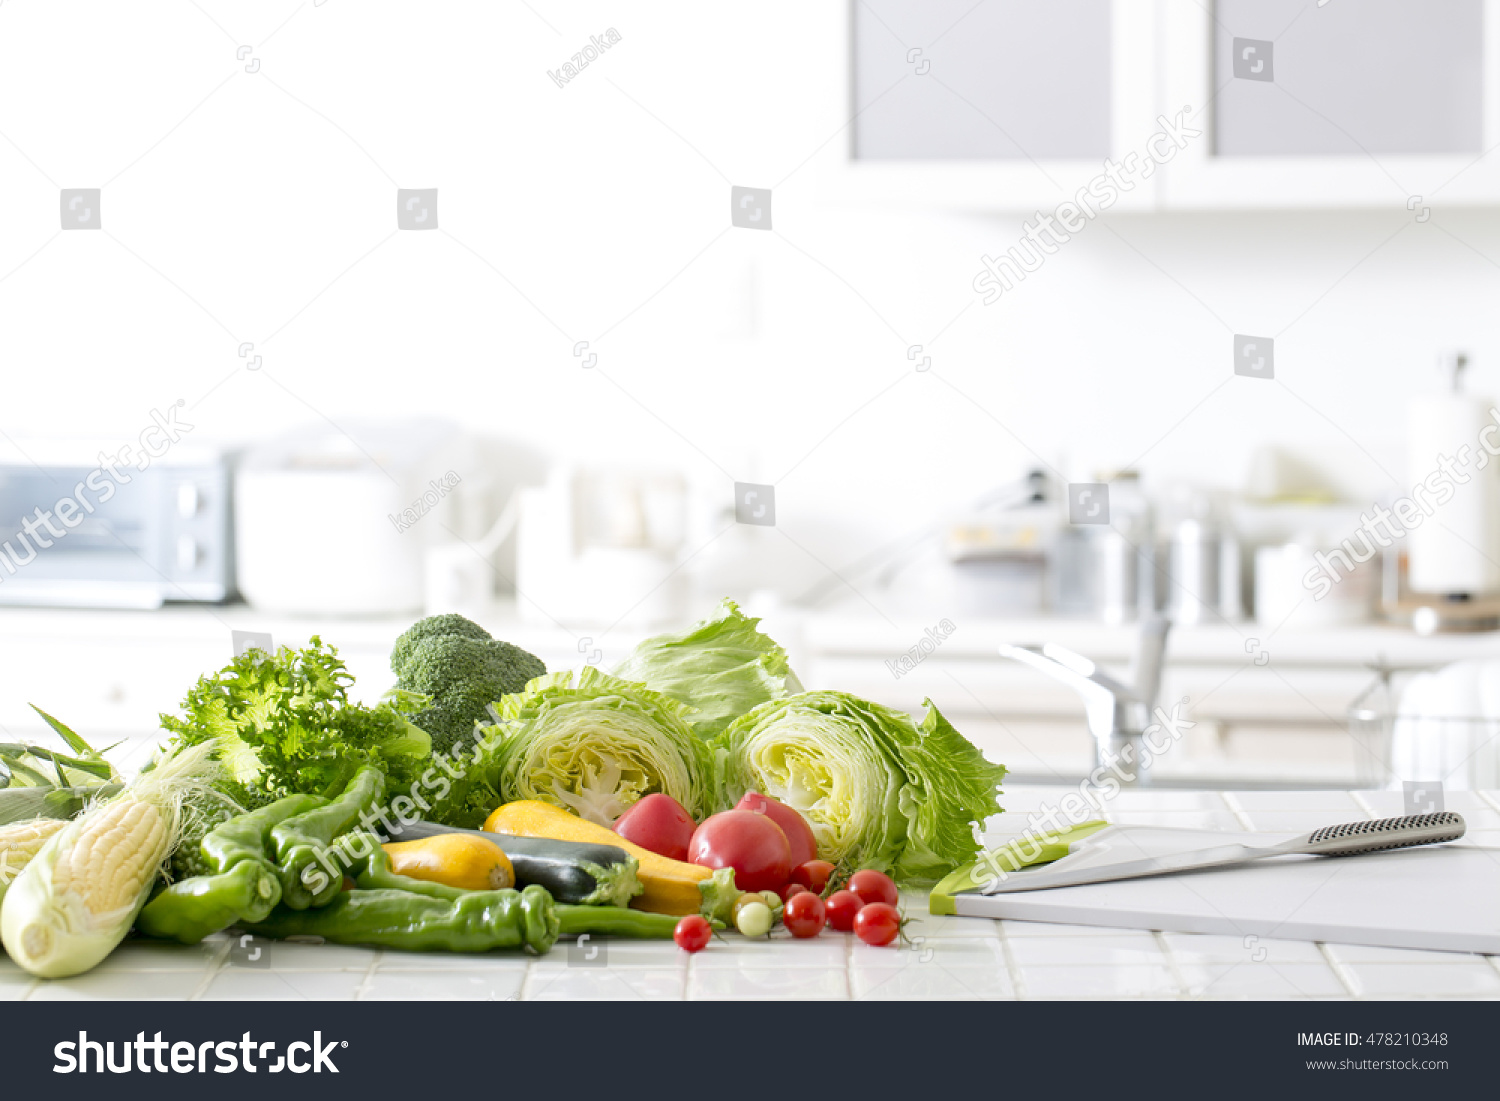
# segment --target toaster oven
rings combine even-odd
[[[52,443],[29,443],[0,462],[0,605],[154,608],[170,601],[221,602],[233,596],[231,480],[228,457],[215,450],[179,444],[157,457],[121,448]]]

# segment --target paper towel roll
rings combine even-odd
[[[1409,534],[1409,585],[1414,592],[1430,594],[1482,594],[1500,590],[1500,462],[1484,454],[1479,435],[1490,421],[1488,400],[1451,392],[1417,399],[1411,411],[1409,429],[1411,497],[1423,511],[1432,510]],[[1452,476],[1445,472],[1438,457],[1447,457]],[[1476,470],[1479,455],[1489,460],[1484,470]]]

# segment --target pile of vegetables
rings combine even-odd
[[[669,794],[695,819],[731,806],[748,791],[759,791],[797,810],[808,821],[822,853],[847,872],[869,866],[905,881],[934,880],[979,851],[974,826],[999,810],[995,798],[1006,769],[988,762],[928,701],[924,720],[841,692],[804,692],[783,651],[729,600],[715,614],[684,633],[647,639],[610,676],[588,666],[580,674],[552,673],[493,703],[488,750],[478,754],[465,776],[478,798],[452,824],[470,825],[481,807],[518,799],[545,802],[609,826],[647,793]]]
[[[895,883],[937,878],[978,851],[975,825],[994,813],[1004,767],[988,763],[928,702],[924,720],[839,692],[803,691],[784,650],[727,600],[688,632],[647,639],[616,669],[547,672],[540,660],[458,615],[429,616],[401,635],[390,656],[397,686],[372,707],[350,701],[351,676],[336,651],[315,635],[304,649],[252,650],[198,681],[161,725],[168,737],[154,761],[128,784],[74,732],[43,713],[71,754],[0,743],[0,939],[13,959],[40,976],[72,975],[96,965],[130,932],[192,944],[223,929],[415,950],[546,952],[561,935],[673,937],[687,950],[701,950],[720,928],[765,937],[779,924],[795,937],[817,936],[828,923],[882,945],[899,933]]]

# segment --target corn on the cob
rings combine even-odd
[[[215,766],[208,760],[211,742],[181,751],[155,766],[114,799],[96,804],[52,835],[11,885],[0,913],[0,939],[13,960],[32,973],[49,978],[81,974],[101,962],[127,933],[180,832],[184,794],[200,788]]]
[[[0,827],[0,899],[2,899],[9,885],[40,851],[47,840],[67,824],[65,820],[45,818],[31,820]]]
[[[72,845],[59,851],[53,870],[53,891],[63,894],[75,894],[95,919],[107,919],[134,905],[141,881],[158,868],[167,855],[169,824],[165,814],[156,806],[127,792],[86,818]]]

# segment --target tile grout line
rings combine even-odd
[[[1028,1000],[1025,984],[1019,963],[1016,961],[1007,929],[1003,920],[996,919],[997,934],[1001,944],[1002,952],[1013,989],[1016,1000]]]
[[[205,976],[200,983],[188,997],[187,1001],[201,1001],[223,969],[229,953],[231,941],[226,940],[217,950],[207,969]]]
[[[1251,818],[1231,792],[1222,791],[1217,793],[1221,799],[1245,831],[1255,832],[1255,827]]]
[[[534,973],[535,959],[529,957],[526,961],[526,966],[521,985],[518,993],[520,1001],[527,1001],[529,991]]]
[[[1159,929],[1150,931],[1158,950],[1166,962],[1167,969],[1173,981],[1177,987],[1177,1000],[1188,1000],[1190,995],[1189,988],[1170,945],[1165,938],[1164,932]]]
[[[1350,790],[1348,793],[1351,799],[1366,816],[1373,820],[1378,816],[1374,809],[1364,797],[1358,792]]]
[[[1484,790],[1477,790],[1473,793],[1478,796],[1481,801],[1487,803],[1496,811],[1500,813],[1500,802],[1494,797]]]
[[[358,1002],[363,1001],[372,988],[374,978],[380,964],[384,960],[385,949],[376,949],[372,956],[370,963],[357,987],[355,988],[353,1000]]]
[[[1359,999],[1361,995],[1359,986],[1353,975],[1348,971],[1346,966],[1332,954],[1330,947],[1326,942],[1314,942],[1324,960],[1338,979],[1350,998]]]

